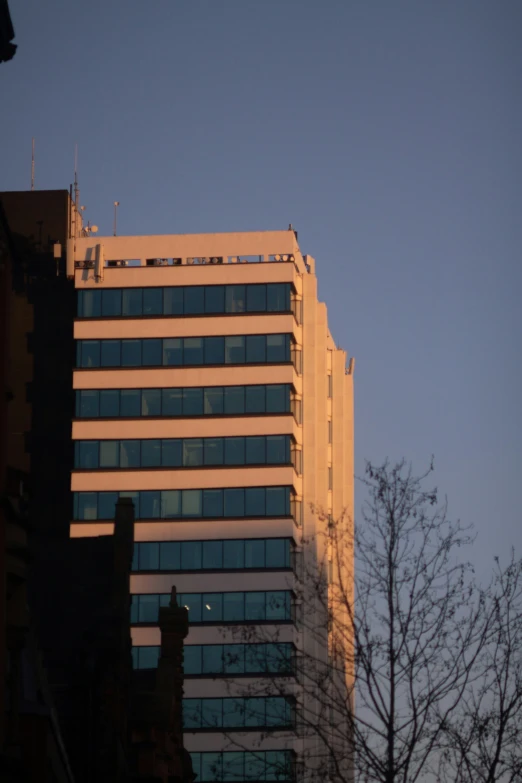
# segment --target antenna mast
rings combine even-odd
[[[34,191],[35,168],[35,140],[33,136],[32,141],[32,153],[31,174],[31,191]]]

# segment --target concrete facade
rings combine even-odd
[[[290,305],[282,310],[247,309],[246,304],[226,313],[208,313],[103,315],[96,302],[94,314],[76,318],[74,329],[81,359],[72,379],[77,394],[91,391],[186,390],[240,387],[281,387],[289,392],[286,410],[232,414],[104,416],[84,414],[79,406],[71,433],[77,447],[77,463],[70,482],[77,499],[70,529],[72,537],[105,535],[114,529],[109,517],[100,518],[101,493],[140,493],[140,503],[155,503],[152,518],[138,512],[134,540],[139,544],[286,539],[292,551],[291,560],[282,568],[260,567],[227,569],[225,562],[217,567],[168,569],[157,567],[133,573],[130,592],[140,596],[169,595],[174,582],[180,596],[237,594],[293,591],[297,564],[309,567],[325,556],[326,517],[353,516],[353,376],[344,351],[337,348],[328,328],[326,306],[318,300],[314,258],[302,256],[294,230],[225,234],[118,237],[76,237],[67,244],[67,270],[80,296],[91,291],[193,287],[256,286],[256,294],[276,284],[290,286]],[[234,464],[206,464],[150,467],[143,464],[144,446],[139,444],[141,465],[128,466],[127,456],[112,468],[78,462],[96,440],[94,460],[98,460],[98,442],[111,441],[123,455],[130,441],[161,443],[177,441],[228,444],[224,439],[257,438],[288,436],[290,458],[270,464]],[[230,731],[226,730],[185,731],[185,745],[193,754],[220,751],[232,741],[237,749],[292,750],[299,756],[307,742],[297,724],[289,730]],[[224,698],[243,693],[249,677],[186,675],[185,699]],[[294,649],[319,654],[300,617],[303,607],[292,606],[291,616],[270,625],[267,607],[262,637],[296,645]],[[185,353],[202,338],[223,338],[225,360],[166,366],[168,340],[182,338]],[[109,345],[122,357],[127,345],[146,355],[140,340],[163,341],[163,364],[113,366],[91,358]],[[238,622],[191,622],[186,651],[193,645],[220,645],[238,642]],[[234,336],[266,338],[266,360],[226,362],[232,356]],[[157,622],[136,622],[131,629],[135,648],[154,648],[161,642]],[[175,518],[164,518],[165,493],[179,491],[179,504],[198,503],[201,510],[191,517],[179,511]],[[219,516],[211,517],[204,512],[205,492],[221,491],[225,506]],[[283,513],[269,514],[270,488],[283,488],[290,501]],[[264,488],[266,504],[259,514],[248,512],[248,489]],[[269,361],[270,337],[287,339],[288,354],[282,361]],[[237,488],[245,493],[237,516],[226,516],[227,491]],[[297,694],[300,685],[289,677],[288,695]],[[234,297],[244,289],[234,288]]]

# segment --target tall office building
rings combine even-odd
[[[171,585],[176,584],[180,602],[189,608],[190,629],[185,649],[185,740],[199,781],[290,779],[301,752],[313,739],[299,729],[299,678],[294,677],[296,656],[318,644],[301,615],[319,610],[297,605],[293,588],[296,568],[310,566],[324,555],[326,518],[353,512],[353,418],[352,375],[343,350],[337,348],[328,329],[326,306],[318,301],[314,258],[301,255],[295,231],[287,231],[217,234],[117,237],[80,237],[68,241],[67,264],[79,296],[74,332],[78,354],[74,380],[76,412],[72,430],[75,452],[71,536],[95,536],[110,533],[117,497],[132,497],[136,512],[134,565],[131,579],[133,656],[136,669],[153,669],[157,664],[159,639],[158,610],[170,600]],[[249,703],[241,694],[260,677],[267,683],[266,696]],[[286,691],[269,685],[284,680]],[[319,616],[316,627],[327,626]]]

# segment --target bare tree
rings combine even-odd
[[[455,730],[454,716],[483,678],[483,651],[494,636],[494,615],[488,608],[488,596],[474,586],[472,565],[462,559],[463,549],[472,543],[470,529],[448,519],[445,502],[439,505],[437,491],[423,488],[433,468],[417,478],[403,461],[396,465],[367,466],[363,482],[368,496],[356,527],[346,515],[335,521],[324,518],[324,540],[301,540],[303,560],[294,577],[298,652],[293,663],[295,679],[284,676],[252,681],[240,692],[246,700],[275,694],[295,700],[296,730],[304,780],[351,782],[401,783],[431,780],[444,747],[448,763],[451,756],[446,738],[449,727]],[[252,625],[237,630],[244,643],[280,643],[281,628]],[[242,741],[234,733],[234,748]]]
[[[498,557],[492,583],[482,596],[488,615],[488,636],[480,651],[476,665],[478,675],[466,690],[458,708],[444,726],[438,773],[439,780],[455,783],[515,783],[522,780],[522,560],[516,560],[512,551],[511,562],[502,570]]]

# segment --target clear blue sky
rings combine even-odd
[[[72,181],[74,146],[78,142],[81,201],[102,233],[112,232],[112,201],[120,200],[119,233],[176,233],[284,228],[291,222],[298,230],[302,250],[316,257],[321,297],[327,302],[332,330],[339,345],[356,357],[356,463],[360,473],[365,459],[408,457],[419,470],[435,454],[437,484],[448,495],[452,514],[476,525],[480,535],[474,554],[481,569],[493,553],[507,554],[512,542],[522,555],[522,528],[518,490],[522,482],[521,263],[522,229],[522,3],[518,0],[256,0],[93,0],[81,4],[63,0],[10,2],[18,50],[13,62],[1,65],[0,190],[29,188],[31,137],[36,137],[36,188],[64,188]]]

